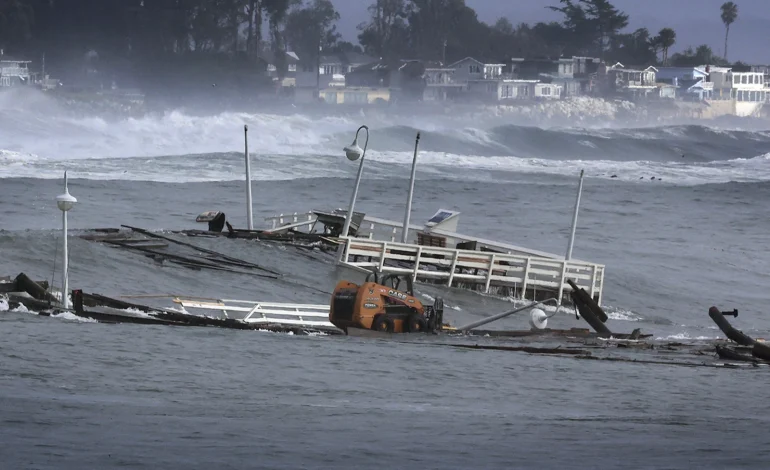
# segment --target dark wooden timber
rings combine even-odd
[[[593,304],[593,300],[588,296],[583,296],[578,293],[583,289],[578,289],[571,280],[567,280],[573,287],[572,298],[579,311],[581,316],[596,332],[601,337],[606,337],[613,336],[613,334],[604,323],[597,316],[590,304],[585,301],[590,300]]]
[[[575,302],[575,297],[577,297],[580,302],[588,307],[593,313],[595,317],[603,323],[607,323],[608,317],[601,307],[591,297],[583,288],[579,288],[572,279],[568,279],[567,282],[572,288],[572,294],[573,302]]]
[[[532,354],[557,354],[574,355],[589,356],[592,354],[589,351],[580,349],[570,349],[558,347],[554,348],[524,347],[504,346],[482,345],[474,344],[476,345],[449,344],[443,343],[439,345],[458,348],[484,350],[493,350],[519,352],[524,352]]]
[[[770,361],[770,347],[766,344],[759,342],[754,342],[752,349],[752,355],[757,358],[761,359],[765,361]]]
[[[195,245],[168,237],[139,228],[126,225],[120,225],[122,226],[136,232],[150,237],[162,239],[168,242],[191,248],[201,252],[221,258],[221,262],[241,267],[245,267],[257,269],[267,272],[271,274],[280,276],[281,273],[264,267],[257,264],[248,262],[244,260],[238,259],[213,250],[206,249]]]
[[[17,287],[19,286],[15,279],[11,279],[10,277],[3,277],[2,281],[5,281],[0,283],[0,294],[15,292],[21,292],[25,289]],[[46,291],[49,289],[49,285],[48,281],[43,280],[33,281]]]
[[[26,292],[35,299],[53,302],[58,304],[59,300],[46,290],[46,288],[31,279],[24,273],[20,273],[15,279],[16,292]]]
[[[720,345],[716,345],[715,349],[718,356],[723,359],[732,360],[751,362],[757,360],[753,356],[749,354],[745,354],[740,352],[734,348],[726,346]]]
[[[734,328],[725,318],[721,311],[717,307],[713,306],[709,309],[708,313],[711,318],[725,335],[731,340],[742,346],[751,346],[755,343],[754,339],[745,334],[741,331]]]

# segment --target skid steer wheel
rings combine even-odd
[[[405,323],[406,328],[406,332],[410,333],[425,332],[427,325],[425,319],[420,315],[416,313],[411,313]]]
[[[376,331],[392,333],[394,329],[394,324],[392,320],[384,315],[379,315],[374,321],[372,325],[372,329]]]

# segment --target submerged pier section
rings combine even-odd
[[[605,265],[573,259],[568,260],[562,256],[462,234],[456,232],[460,212],[441,209],[424,225],[409,224],[408,243],[401,243],[404,224],[357,213],[348,236],[333,233],[342,243],[339,249],[338,265],[362,273],[374,270],[384,273],[412,274],[413,281],[438,284],[529,300],[541,300],[554,297],[561,303],[571,303],[570,295],[564,295],[572,291],[569,281],[584,289],[597,304],[601,305],[605,269]],[[292,231],[305,228],[311,233],[318,230],[329,231],[328,227],[341,225],[346,213],[343,209],[330,212],[317,211],[266,218],[271,232]]]

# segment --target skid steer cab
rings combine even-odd
[[[415,333],[422,332],[433,333],[441,330],[443,326],[443,299],[437,298],[433,306],[425,306],[414,296],[411,276],[407,275],[386,274],[380,280],[377,273],[373,272],[368,275],[364,283],[360,285],[344,280],[338,283],[332,295],[329,318],[330,322],[347,333],[349,328],[357,328],[390,333]]]

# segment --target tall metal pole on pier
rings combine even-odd
[[[361,125],[357,131],[353,142],[351,145],[344,148],[347,158],[351,161],[355,161],[360,158],[360,163],[353,192],[351,198],[348,211],[345,220],[341,235],[343,237],[348,236],[349,229],[354,212],[354,207],[359,187],[363,169],[366,151],[368,146],[369,134],[369,128],[365,125]],[[358,144],[358,134],[362,129],[366,130],[366,141],[363,149],[362,150]]]
[[[246,178],[247,190],[247,214],[248,230],[253,230],[252,196],[250,160],[248,150],[248,126],[244,124],[244,131],[245,149],[244,153],[245,161]]]
[[[418,153],[418,149],[420,138],[420,133],[418,132],[416,137],[413,160],[411,171],[410,184],[403,225],[402,232],[402,243],[408,243],[408,235],[410,218],[413,194],[416,171]]]
[[[67,173],[65,170],[64,178],[65,193],[56,197],[57,206],[62,212],[63,253],[63,271],[61,299],[62,308],[69,309],[68,284],[68,235],[67,212],[72,209],[77,202],[77,199],[69,194],[67,180]]]
[[[567,252],[565,259],[568,261],[571,259],[572,255],[577,223],[578,214],[582,190],[583,184],[584,170],[581,170],[578,189],[573,216],[572,223],[571,232]]]

